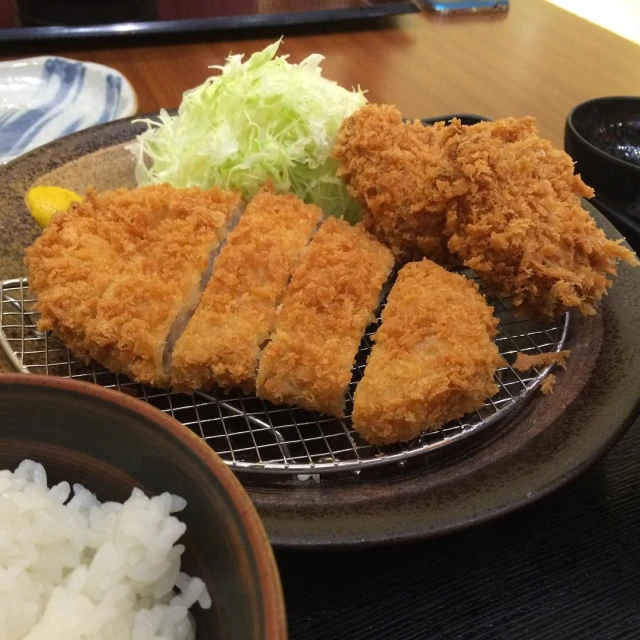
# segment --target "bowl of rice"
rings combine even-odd
[[[243,487],[215,453],[192,432],[160,411],[129,396],[88,383],[38,375],[0,374],[0,636],[5,640],[209,640],[277,640],[287,638],[284,605],[275,559],[260,520]]]

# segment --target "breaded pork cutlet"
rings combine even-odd
[[[349,193],[360,203],[364,226],[390,249],[399,262],[426,257],[444,264],[448,259],[444,231],[446,203],[458,194],[458,187],[455,183],[438,181],[447,158],[441,152],[449,130],[441,122],[429,128],[419,122],[405,123],[399,111],[393,106],[370,104],[360,109],[343,122],[332,153],[339,163],[338,173],[346,183]]]
[[[109,214],[116,211],[104,212],[97,193],[89,191],[84,202],[73,204],[69,211],[55,215],[50,224],[32,246],[26,249],[25,260],[30,288],[37,296],[37,306],[40,313],[39,328],[47,331],[51,330],[78,356],[88,359],[91,353],[86,338],[86,331],[89,320],[94,318],[99,299],[123,265],[121,258],[125,250],[130,252],[137,247],[140,239],[139,235],[123,224],[114,224]]]
[[[502,361],[493,339],[496,333],[497,321],[476,284],[461,275],[449,272],[429,260],[407,264],[401,269],[382,313],[382,324],[375,336],[375,344],[369,357],[363,378],[357,386],[354,398],[353,425],[367,441],[379,445],[411,440],[422,432],[438,429],[444,424],[482,406],[485,399],[494,395],[498,389],[493,376]]]
[[[458,120],[450,125],[451,135],[445,144],[445,154],[454,160],[454,171],[449,179],[459,186],[461,178],[466,183],[464,195],[451,201],[448,208],[446,229],[449,249],[477,273],[492,290],[512,296],[514,306],[523,306],[541,315],[554,316],[567,309],[574,308],[587,315],[595,313],[595,305],[613,283],[609,277],[615,275],[617,260],[638,265],[635,255],[617,242],[609,240],[581,204],[578,196],[593,197],[593,191],[575,174],[572,158],[539,137],[534,118],[506,119],[464,127]]]
[[[277,309],[302,252],[322,219],[322,210],[314,205],[308,205],[292,194],[277,195],[265,188],[252,199],[238,225],[230,235],[215,264],[214,271],[195,314],[177,343],[173,356],[172,382],[177,389],[188,390],[216,386],[226,389],[238,387],[248,392],[254,389],[260,349],[269,337],[274,325]]]
[[[146,239],[138,251],[127,259],[127,266],[112,282],[98,303],[95,319],[89,323],[88,333],[99,349],[93,356],[111,370],[128,374],[136,380],[159,386],[169,385],[169,369],[174,342],[184,329],[199,300],[222,242],[237,221],[242,210],[242,200],[239,194],[214,188],[206,191],[195,189],[169,189],[150,194],[136,190],[121,194],[116,206],[126,209],[149,208],[151,216],[139,229]]]
[[[390,251],[378,242],[359,225],[354,227],[341,220],[330,218],[324,223],[311,242],[291,280],[278,315],[272,340],[263,351],[260,359],[257,382],[257,392],[260,397],[277,404],[287,403],[341,417],[344,413],[345,394],[351,379],[354,359],[365,328],[373,319],[383,286],[393,268],[393,257]]]
[[[181,332],[197,302],[220,244],[240,213],[242,201],[239,195],[221,190],[175,189],[166,185],[96,194],[90,191],[85,202],[75,205],[70,212],[56,214],[51,225],[27,253],[29,277],[37,295],[42,329],[52,329],[74,353],[93,358],[115,372],[125,373],[139,381],[161,386],[168,383],[166,363],[175,336]]]

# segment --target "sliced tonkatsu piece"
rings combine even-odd
[[[354,397],[353,424],[362,436],[373,444],[385,444],[410,440],[423,432],[437,429],[447,422],[479,408],[487,398],[493,396],[498,389],[493,376],[502,361],[493,339],[496,333],[497,321],[475,283],[461,275],[449,272],[429,260],[424,260],[408,264],[400,270],[396,282],[389,295],[372,351]]]
[[[166,377],[162,371],[164,347],[173,324],[195,307],[199,298],[201,280],[207,278],[207,269],[221,241],[241,211],[240,195],[219,190],[175,189],[167,184],[130,190],[123,189],[98,194],[90,190],[84,202],[74,204],[69,211],[56,214],[51,224],[25,253],[30,286],[36,294],[41,315],[40,329],[53,331],[75,354],[86,358],[93,357],[108,367],[146,382],[163,383]]]
[[[57,213],[39,238],[26,251],[25,258],[30,288],[36,293],[41,316],[38,327],[43,330],[53,330],[76,354],[89,357],[89,348],[85,341],[88,322],[95,317],[98,302],[111,282],[126,265],[125,256],[135,255],[146,242],[146,230],[154,225],[164,210],[163,201],[173,189],[167,186],[138,189],[134,193],[123,189],[99,194],[90,189],[83,202],[73,204],[69,211]]]
[[[341,220],[331,218],[324,223],[311,242],[291,280],[277,318],[274,335],[261,355],[257,381],[257,392],[260,397],[275,403],[293,404],[340,417],[344,414],[345,394],[351,379],[355,356],[366,326],[373,320],[382,289],[393,267],[393,257],[390,251],[376,240],[360,225],[354,227]]]
[[[160,207],[154,220],[141,229],[145,240],[134,254],[127,258],[125,268],[115,277],[98,302],[95,318],[89,322],[87,333],[94,349],[90,355],[111,370],[127,374],[139,381],[158,386],[168,386],[171,358],[174,342],[184,329],[197,306],[203,289],[209,279],[214,261],[225,238],[236,223],[242,211],[241,195],[215,188],[205,191],[194,189],[174,189],[164,194],[155,204]],[[139,198],[137,192],[130,192],[132,197]]]
[[[38,327],[44,331],[52,330],[77,356],[89,359],[89,349],[86,343],[86,330],[88,321],[94,317],[98,301],[122,265],[121,256],[125,246],[134,246],[137,238],[125,225],[114,224],[103,211],[96,193],[90,190],[84,202],[72,205],[70,211],[57,213],[50,224],[32,246],[26,249],[25,258],[29,287],[37,295],[37,306],[40,316]]]
[[[305,203],[294,195],[277,195],[264,188],[251,201],[238,225],[230,235],[216,262],[212,276],[195,313],[183,335],[177,341],[173,356],[172,381],[175,388],[186,390],[216,386],[226,389],[238,387],[246,391],[254,390],[259,351],[269,337],[274,325],[276,313],[290,279],[303,251],[322,218],[322,209]]]

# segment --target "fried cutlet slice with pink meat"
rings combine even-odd
[[[340,417],[344,415],[345,396],[351,379],[354,360],[365,329],[374,318],[383,287],[393,267],[393,257],[390,251],[369,234],[361,225],[353,226],[342,220],[330,218],[321,227],[312,240],[290,282],[277,317],[274,334],[261,355],[257,381],[257,392],[260,397],[276,404],[290,404]]]
[[[364,438],[372,444],[381,445],[411,440],[424,431],[436,430],[449,421],[481,407],[486,399],[499,391],[493,376],[503,361],[493,340],[498,322],[475,283],[461,275],[448,271],[428,260],[408,264],[400,270],[381,316],[381,325],[375,335],[375,343],[354,396],[353,425]]]
[[[254,389],[260,350],[268,339],[274,326],[278,306],[301,255],[322,218],[322,210],[290,194],[277,195],[267,188],[258,193],[251,201],[238,225],[230,235],[215,264],[213,273],[195,314],[177,343],[173,355],[172,381],[175,388],[186,390],[214,387],[226,389],[240,388],[248,392]]]
[[[41,329],[52,329],[74,353],[86,358],[93,358],[113,371],[126,374],[139,381],[159,386],[168,384],[167,361],[173,341],[181,332],[199,300],[202,288],[208,279],[213,261],[223,241],[241,213],[242,201],[240,194],[220,190],[176,189],[167,185],[98,193],[89,192],[85,201],[77,204],[68,212],[55,214],[51,225],[27,252],[29,280],[37,295]]]

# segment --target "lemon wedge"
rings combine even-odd
[[[48,226],[54,214],[59,211],[66,211],[74,201],[82,201],[82,197],[73,191],[61,187],[43,186],[38,186],[30,189],[27,193],[25,198],[27,206],[36,222],[43,228]]]

